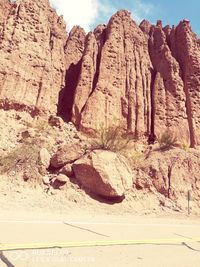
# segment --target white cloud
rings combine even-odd
[[[132,10],[132,16],[134,20],[138,23],[139,23],[149,15],[151,15],[154,9],[154,6],[152,4],[148,3],[148,4],[141,1],[143,0],[135,0],[134,3]]]
[[[117,2],[109,0],[49,0],[51,4],[56,10],[59,15],[63,15],[67,25],[68,31],[75,25],[79,25],[84,28],[86,32],[90,31],[94,26],[97,22],[106,23],[110,16],[114,14],[117,10],[122,9],[127,9],[127,5],[123,5],[123,1]],[[144,18],[148,17],[148,15],[151,15],[155,7],[151,4],[144,3],[143,0],[134,0],[129,8],[131,8],[132,16],[135,21],[139,23]],[[121,2],[120,6],[118,4]]]
[[[68,30],[69,30],[75,25],[79,25],[85,29],[87,31],[91,30],[90,29],[90,25],[94,23],[96,18],[97,18],[99,10],[99,5],[98,0],[50,0],[51,5],[55,8],[58,14],[59,15],[63,15],[65,20],[66,21]]]

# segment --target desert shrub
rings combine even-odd
[[[117,126],[107,127],[109,128],[100,127],[100,128],[97,134],[97,136],[91,143],[91,148],[92,150],[97,149],[109,150],[115,152],[119,152],[125,150],[129,147],[130,143],[134,141],[133,137],[125,133],[125,131],[123,131],[123,129]]]
[[[144,154],[142,152],[138,151],[133,147],[132,148],[124,150],[120,153],[122,155],[127,159],[131,167],[135,169],[143,167],[144,163]]]
[[[22,139],[21,141],[22,143],[33,144],[38,144],[36,145],[40,147],[44,147],[50,152],[53,150],[54,146],[54,141],[58,136],[58,131],[54,130],[52,126],[48,124],[48,121],[40,118],[40,119],[35,120],[31,123],[26,123],[25,127],[21,130],[24,131],[28,131],[33,130],[34,134],[34,136]]]
[[[0,157],[0,171],[1,173],[5,173],[11,171],[20,171],[26,167],[26,166],[30,166],[29,167],[37,165],[39,152],[39,148],[36,144],[24,143],[23,143],[18,146],[18,147],[11,151],[6,155],[2,157]]]
[[[13,182],[17,182],[16,179],[23,179],[23,180],[28,182],[30,186],[37,187],[37,186],[42,184],[42,180],[39,171],[40,162],[39,161],[39,152],[41,148],[40,144],[32,142],[34,141],[31,138],[20,144],[14,149],[10,151],[10,152],[6,154],[8,155],[0,156],[0,174],[7,174]]]
[[[190,144],[185,140],[183,140],[179,145],[181,149],[185,150],[183,151],[188,151],[190,147]]]
[[[91,145],[90,150],[99,149],[108,150],[119,154],[125,157],[128,161],[131,167],[136,168],[141,166],[144,162],[144,154],[141,152],[137,150],[136,145],[137,140],[134,138],[133,134],[127,134],[121,127],[111,126],[113,127],[103,128],[105,127],[100,127],[97,138],[91,141]]]
[[[158,142],[160,146],[160,149],[169,149],[178,145],[178,141],[176,135],[172,132],[168,130],[163,133],[162,133],[160,137],[158,137]]]

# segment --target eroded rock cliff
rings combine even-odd
[[[1,20],[0,41],[0,56],[1,60],[0,67],[0,92],[1,104],[4,108],[15,107],[16,109],[23,108],[33,111],[40,110],[48,110],[54,113],[57,109],[58,93],[64,85],[65,71],[65,58],[64,47],[66,42],[67,36],[65,25],[62,17],[58,17],[54,11],[50,8],[48,0],[33,1],[27,0],[17,0],[11,4],[6,2],[0,6],[1,10],[0,14],[5,14]]]
[[[200,113],[198,107],[200,103],[199,97],[200,75],[200,49],[198,37],[192,32],[189,21],[183,20],[177,27],[163,26],[161,21],[157,21],[157,25],[152,25],[147,21],[143,21],[139,26],[132,20],[129,12],[122,10],[112,16],[107,26],[103,25],[97,27],[94,32],[89,33],[86,38],[86,44],[81,63],[81,70],[77,82],[72,111],[72,121],[76,124],[79,129],[89,132],[93,132],[102,126],[107,127],[116,124],[131,132],[137,137],[144,136],[148,137],[150,142],[155,140],[156,136],[161,135],[167,128],[176,134],[181,141],[186,141],[190,143],[193,148],[199,141],[199,117]]]
[[[29,111],[46,111],[53,114],[57,113],[67,120],[72,120],[78,129],[91,133],[95,132],[100,127],[107,127],[113,125],[119,125],[133,134],[137,137],[145,137],[152,143],[158,135],[168,129],[177,133],[178,137],[194,146],[199,143],[200,129],[200,43],[198,38],[192,31],[189,21],[183,19],[177,27],[162,26],[162,22],[158,20],[157,25],[152,25],[147,21],[143,21],[139,26],[132,20],[130,12],[122,10],[112,16],[107,25],[100,25],[92,32],[85,34],[84,30],[77,26],[67,35],[62,17],[58,17],[55,12],[50,6],[48,0],[35,1],[31,0],[18,0],[14,3],[4,0],[0,4],[0,102],[2,108],[25,109]]]
[[[102,125],[107,127],[113,124],[119,124],[137,135],[150,134],[151,106],[151,98],[150,94],[151,76],[152,65],[150,59],[148,51],[148,42],[143,33],[133,20],[132,20],[128,11],[120,11],[110,19],[106,28],[102,30],[98,37],[102,41],[98,43],[95,34],[97,30],[89,34],[86,40],[86,48],[84,52],[81,71],[79,79],[79,84],[76,89],[73,107],[73,114],[72,118],[73,122],[79,125],[80,129],[91,131],[98,128]]]

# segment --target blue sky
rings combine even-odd
[[[200,0],[192,0],[188,1],[184,0],[112,0],[50,0],[51,4],[56,8],[59,15],[63,14],[69,29],[74,25],[79,25],[83,27],[87,31],[91,30],[98,24],[103,23],[107,23],[110,16],[120,9],[127,9],[131,11],[133,19],[139,22],[143,19],[148,19],[151,23],[155,23],[159,19],[163,20],[163,25],[169,24],[172,25],[177,25],[179,21],[185,18],[190,20],[194,32],[200,36]]]

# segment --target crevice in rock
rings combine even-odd
[[[54,46],[53,38],[53,34],[54,33],[50,32],[49,45],[51,52],[53,50]]]
[[[74,100],[74,96],[75,92],[78,82],[80,74],[82,60],[81,60],[76,64],[72,63],[66,72],[65,79],[65,84],[64,88],[60,91],[59,95],[57,111],[57,115],[62,117],[64,121],[69,121],[71,120],[72,112],[72,108]]]
[[[150,129],[150,133],[148,139],[149,144],[153,144],[154,143],[156,139],[155,130],[155,97],[154,99],[155,95],[154,86],[156,75],[156,71],[152,69],[151,70],[151,76],[150,91],[150,95],[151,111],[151,116]]]
[[[96,69],[93,80],[92,87],[92,92],[89,94],[91,95],[95,89],[99,78],[100,63],[101,61],[102,51],[101,48],[97,55],[96,62]]]
[[[185,81],[186,80],[183,80],[184,84],[184,90],[186,98],[185,104],[186,106],[186,111],[188,123],[189,130],[190,136],[190,147],[193,148],[196,146],[195,134],[194,130],[193,119],[191,103],[191,101],[188,88],[187,89],[187,85]]]
[[[168,166],[168,176],[167,174],[168,178],[168,186],[167,184],[168,187],[167,192],[168,198],[170,198],[171,188],[171,178],[172,166]]]
[[[91,95],[95,89],[99,78],[99,73],[101,58],[101,53],[103,52],[99,51],[97,55],[96,62],[96,69],[93,80],[92,87],[92,92],[89,94]]]
[[[38,93],[36,101],[36,107],[40,106],[39,105],[40,98],[42,90],[42,86],[43,84],[42,83],[42,79],[39,83]]]
[[[146,97],[147,107],[146,114],[147,120],[146,118],[147,124],[147,136],[149,136],[150,132],[150,127],[151,123],[150,118],[151,107],[149,91],[149,83],[150,85],[147,73],[146,76]]]
[[[186,98],[185,103],[187,118],[189,131],[190,137],[190,146],[191,148],[195,148],[196,144],[195,131],[194,132],[193,118],[191,102],[190,95],[185,78],[184,62],[182,62],[182,60],[180,58],[176,57],[176,59],[179,65],[181,71],[180,76],[183,82],[185,95]]]
[[[92,85],[92,89],[89,95],[88,94],[88,98],[81,110],[80,114],[82,114],[84,111],[87,104],[88,99],[90,98],[93,93],[95,89],[99,79],[100,69],[101,60],[102,54],[102,50],[106,40],[106,28],[102,33],[101,41],[99,45],[98,50],[96,61],[95,71],[93,80]],[[80,122],[80,120],[78,124],[79,126]],[[95,61],[95,58],[92,60]],[[81,121],[81,118],[80,119]]]
[[[138,93],[137,89],[138,85],[137,78],[135,81],[135,91],[136,95],[135,110],[135,135],[134,133],[136,140],[138,137],[138,113],[139,115],[138,108],[139,108],[138,103]]]
[[[132,118],[133,116],[132,111],[133,113],[132,108],[133,108],[131,104],[132,103],[131,98],[132,98],[132,94],[130,86],[130,83],[131,71],[129,68],[129,73],[127,73],[128,69],[128,67],[126,67],[126,93],[128,100],[128,106],[127,123],[127,129],[130,133],[131,132],[133,131],[132,122],[133,118]]]
[[[98,52],[96,60],[96,69],[93,80],[92,88],[92,92],[89,94],[91,95],[95,89],[98,81],[99,80],[100,66],[102,54],[102,50],[106,40],[106,29],[104,29],[101,35],[101,41],[98,48]]]
[[[178,63],[179,64],[180,72],[179,74],[183,82],[184,87],[184,91],[186,99],[185,102],[186,112],[188,124],[189,133],[190,137],[190,146],[191,148],[195,148],[196,144],[195,129],[194,130],[193,114],[192,107],[191,98],[188,86],[187,87],[186,69],[187,65],[183,57],[184,56],[178,46],[177,47],[178,41],[177,31],[176,29],[169,35],[171,35],[171,39],[173,38],[175,43],[173,48],[172,50],[172,54]]]

